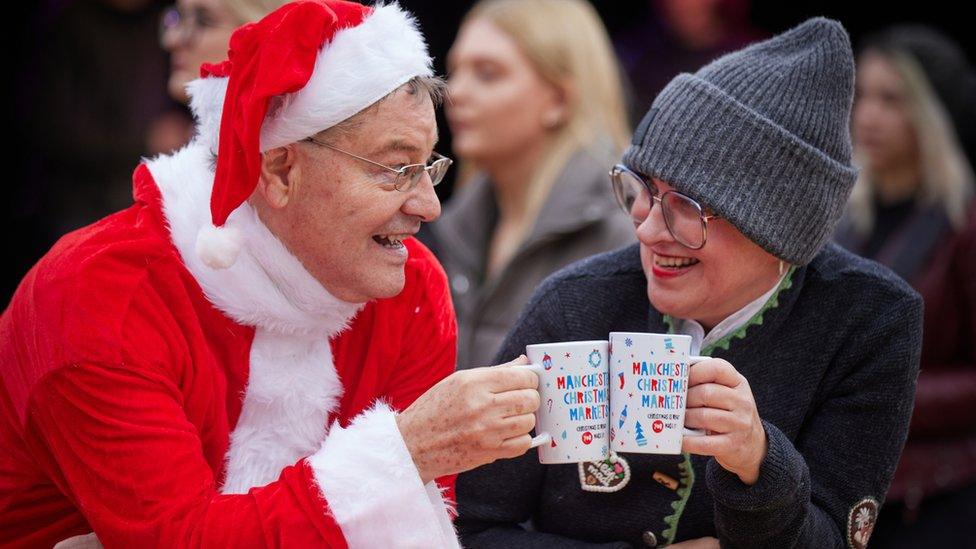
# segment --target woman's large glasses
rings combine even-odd
[[[632,217],[635,224],[643,223],[648,216],[655,202],[660,203],[665,223],[672,237],[678,242],[688,248],[697,250],[704,246],[707,236],[707,221],[719,216],[704,213],[700,204],[691,198],[673,189],[662,194],[655,183],[619,164],[611,168],[610,175],[615,197],[621,208]]]
[[[397,191],[408,192],[421,180],[424,173],[429,175],[433,186],[438,185],[443,179],[449,167],[453,164],[453,160],[434,152],[429,163],[413,164],[406,165],[399,168],[394,168],[368,159],[340,149],[332,145],[318,140],[309,136],[305,141],[333,150],[386,170],[390,173],[390,179],[386,183],[391,184]]]

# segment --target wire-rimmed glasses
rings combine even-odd
[[[421,180],[424,173],[429,175],[433,186],[438,185],[443,179],[449,167],[453,164],[453,160],[433,151],[430,163],[407,164],[397,169],[354,154],[324,142],[318,140],[313,137],[307,137],[305,141],[333,150],[386,170],[391,174],[392,180],[388,182],[397,190],[403,192],[408,192]]]

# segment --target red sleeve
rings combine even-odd
[[[32,395],[26,427],[27,441],[43,469],[84,515],[104,546],[151,547],[217,546],[224,547],[291,547],[314,546],[345,547],[344,536],[330,516],[327,504],[317,493],[311,470],[304,461],[285,469],[277,481],[244,495],[219,495],[211,470],[204,458],[197,430],[186,418],[181,403],[181,391],[166,376],[132,366],[82,364],[61,368],[40,381]]]
[[[158,277],[126,288],[125,307],[113,307],[113,323],[78,313],[79,307],[72,307],[72,324],[58,344],[65,347],[61,366],[38,379],[30,391],[23,422],[25,443],[41,471],[70,500],[106,547],[182,547],[186,546],[255,547],[346,546],[345,539],[315,483],[312,470],[304,460],[283,470],[277,481],[244,495],[220,495],[214,472],[225,455],[226,401],[222,373],[233,369],[214,356],[218,348],[206,345],[193,307],[162,268]],[[88,330],[85,320],[99,325]]]

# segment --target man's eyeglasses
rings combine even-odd
[[[405,165],[399,168],[394,168],[351,153],[309,136],[305,141],[333,150],[386,170],[390,175],[390,179],[385,182],[392,185],[397,191],[408,192],[422,179],[424,173],[428,174],[434,187],[438,185],[443,179],[449,167],[453,164],[453,160],[434,152],[429,163],[413,164]]]
[[[173,5],[162,12],[159,24],[159,37],[160,43],[165,48],[167,44],[174,43],[191,47],[199,37],[200,30],[210,28],[222,28],[229,29],[236,28],[232,25],[220,24],[212,18],[207,11],[201,8],[194,8],[188,12],[184,12]]]
[[[704,246],[707,236],[707,221],[719,216],[704,213],[703,209],[697,201],[673,189],[662,194],[654,182],[618,163],[609,171],[615,196],[620,207],[631,216],[635,224],[643,223],[650,213],[655,202],[660,203],[665,223],[672,237],[678,242],[688,248],[697,250]]]

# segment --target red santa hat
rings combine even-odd
[[[230,214],[245,202],[257,186],[262,152],[304,139],[339,123],[372,104],[416,76],[432,76],[431,61],[424,40],[413,17],[394,3],[372,7],[340,0],[298,0],[282,6],[259,21],[241,26],[231,37],[227,60],[217,65],[203,64],[200,78],[188,84],[192,110],[197,118],[198,138],[218,152],[211,202],[212,225],[206,224],[197,236],[196,253],[211,268],[227,268],[235,262],[242,245],[242,236],[233,226],[226,226]]]

